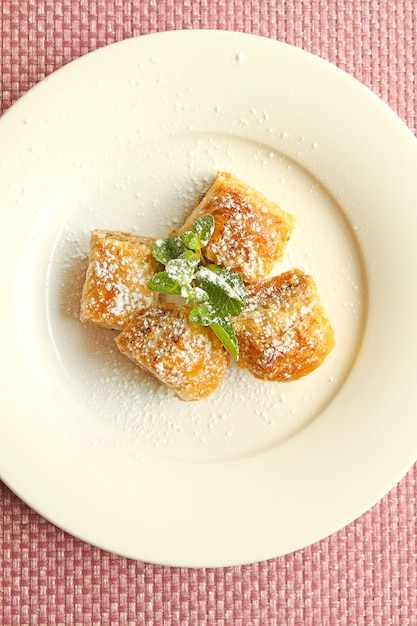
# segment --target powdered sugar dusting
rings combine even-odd
[[[185,400],[200,399],[209,395],[221,381],[228,365],[229,359],[221,344],[216,338],[210,329],[192,324],[188,318],[188,311],[185,307],[168,303],[163,303],[155,307],[140,312],[135,318],[134,324],[127,327],[116,339],[119,349],[145,370],[152,373],[165,384],[174,389],[178,396]]]
[[[350,368],[360,339],[364,313],[364,279],[353,233],[339,208],[316,180],[283,155],[264,146],[232,136],[186,135],[129,147],[129,158],[116,160],[124,166],[115,168],[114,154],[98,180],[86,181],[82,196],[71,198],[71,210],[52,252],[48,281],[48,309],[50,333],[68,400],[76,406],[71,419],[82,420],[94,431],[96,442],[105,441],[109,448],[121,448],[137,460],[147,456],[172,458],[196,462],[226,460],[249,455],[277,445],[307,426],[336,395]],[[299,381],[281,384],[261,382],[232,363],[218,389],[209,397],[192,404],[181,401],[155,379],[120,353],[113,341],[118,331],[83,325],[79,320],[79,305],[88,262],[89,234],[96,228],[134,232],[149,237],[165,237],[171,228],[179,227],[218,171],[230,171],[254,188],[259,189],[286,211],[295,215],[297,223],[282,259],[275,269],[280,272],[297,266],[314,276],[325,308],[329,313],[337,340],[334,351],[317,371]],[[117,179],[126,182],[116,187]]]
[[[117,232],[101,231],[94,231],[91,238],[90,261],[88,268],[82,297],[81,314],[82,321],[95,323],[110,328],[122,328],[133,316],[135,312],[156,302],[156,294],[147,288],[147,283],[155,271],[155,264],[151,254],[151,248],[153,240]]]
[[[209,254],[215,257],[218,264],[223,266],[230,264],[230,258],[233,258],[233,265],[241,268],[243,276],[264,275],[268,272],[265,267],[265,259],[259,252],[258,247],[254,245],[254,239],[244,235],[251,232],[261,238],[264,231],[249,199],[244,203],[236,204],[230,193],[220,200],[220,207],[227,210],[231,209],[229,218],[224,224],[223,230],[219,238],[208,246]],[[272,218],[266,215],[265,221],[268,231],[272,230]],[[278,231],[274,230],[270,234],[270,243],[276,242],[278,235]],[[215,197],[214,202],[219,198]]]
[[[322,305],[313,279],[298,270],[294,269],[269,280],[247,287],[247,307],[233,322],[240,346],[240,361],[257,377],[272,381],[290,381],[307,374],[320,365],[334,346],[333,331]]]
[[[245,281],[252,282],[263,278],[271,272],[275,262],[280,261],[294,226],[293,216],[265,197],[262,193],[247,185],[229,173],[219,173],[201,202],[188,217],[184,229],[189,228],[192,221],[197,217],[208,213],[212,214],[216,222],[214,233],[204,250],[205,256],[216,263],[232,270],[239,272]]]

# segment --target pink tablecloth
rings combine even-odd
[[[4,625],[117,625],[317,626],[336,625],[408,626],[417,625],[417,564],[416,487],[417,467],[413,467],[394,490],[360,519],[330,537],[297,553],[252,565],[214,569],[190,569],[155,566],[108,554],[69,536],[33,512],[0,482],[0,623]],[[173,0],[3,0],[0,9],[2,18],[1,89],[1,113],[47,74],[89,51],[124,38],[161,30],[191,28],[216,28],[245,31],[285,41],[322,56],[355,76],[383,98],[416,133],[417,5],[415,0]]]

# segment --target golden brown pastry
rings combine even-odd
[[[320,301],[316,286],[312,278],[299,270],[295,269],[262,282],[247,287],[245,308],[240,315],[232,319],[233,325],[239,344],[239,366],[247,369],[257,378],[268,381],[284,382],[295,380],[311,372],[321,364],[334,345],[334,334],[328,318]]]
[[[157,294],[147,288],[147,283],[156,271],[156,262],[150,253],[154,239],[116,231],[94,230],[91,236],[89,262],[82,294],[80,316],[81,322],[90,322],[111,329],[120,329],[133,319],[136,312],[142,308],[154,305],[157,301]]]
[[[187,401],[201,399],[211,394],[217,387],[225,374],[229,361],[229,356],[210,328],[199,326],[190,322],[188,318],[189,311],[186,307],[172,303],[161,303],[157,306],[143,310],[137,314],[135,318],[115,339],[120,350],[139,366],[156,376],[160,381],[175,391],[180,398]]]
[[[283,252],[293,230],[295,221],[293,217],[267,198],[228,173],[219,173],[202,199],[190,214],[182,228],[177,232],[180,234],[190,229],[193,222],[199,217],[206,214],[212,214],[215,220],[215,230],[208,244],[203,251],[205,257],[211,261],[226,268],[240,273],[244,281],[252,283],[264,278],[272,271],[274,264],[282,258]]]

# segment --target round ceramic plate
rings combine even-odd
[[[21,498],[56,525],[96,546],[137,559],[180,566],[219,566],[258,561],[293,551],[327,536],[360,515],[392,488],[417,458],[415,355],[417,348],[416,323],[417,141],[392,111],[358,82],[324,61],[288,45],[253,36],[227,32],[189,31],[151,35],[125,41],[88,55],[58,71],[29,92],[6,113],[0,123],[0,197],[4,220],[1,256],[3,350],[0,437],[0,476]],[[184,403],[118,352],[112,331],[81,325],[78,314],[92,229],[119,229],[159,238],[181,223],[218,171],[229,171],[296,216],[296,228],[277,272],[296,267],[312,274],[335,331],[336,346],[320,368],[300,381],[284,384],[263,383],[232,364],[217,391],[204,401]]]

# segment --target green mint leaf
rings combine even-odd
[[[214,231],[215,222],[213,215],[208,214],[196,219],[192,225],[190,230],[185,233],[182,237],[185,246],[191,250],[198,251],[206,246]]]
[[[152,256],[161,263],[165,265],[172,259],[174,259],[178,257],[186,251],[186,247],[181,237],[176,234],[164,239],[159,239],[155,241],[152,247]]]
[[[189,316],[190,321],[194,323],[199,325],[208,326],[214,322],[218,322],[219,314],[217,310],[212,306],[210,302],[206,301],[201,303],[196,304],[190,311]]]
[[[183,235],[182,239],[186,247],[191,250],[196,251],[200,250],[201,246],[200,245],[200,241],[197,233],[191,230],[187,232]]]
[[[189,254],[186,253],[180,257],[175,259],[171,259],[166,265],[166,272],[170,279],[182,286],[191,285],[196,270],[199,264],[199,256],[189,250]]]
[[[239,348],[237,339],[229,317],[223,315],[209,302],[203,302],[194,306],[191,310],[189,316],[190,321],[196,324],[210,327],[236,362],[239,355]]]
[[[180,294],[183,299],[188,303],[191,302],[196,301],[195,291],[193,287],[190,285],[185,284],[180,286]]]
[[[185,261],[191,265],[196,269],[200,264],[200,255],[195,252],[191,250],[186,250],[177,258]]]
[[[206,267],[202,266],[198,270],[195,275],[200,287],[206,291],[209,297],[211,303],[224,317],[229,315],[236,316],[243,310],[245,303],[245,290],[243,281],[240,274],[214,265]]]
[[[187,303],[193,303],[189,316],[190,321],[199,325],[209,326],[233,358],[237,361],[239,350],[237,341],[230,318],[240,313],[245,306],[245,288],[240,274],[214,265],[205,266],[201,264],[200,252],[207,244],[214,231],[215,222],[212,215],[204,215],[193,222],[190,230],[181,236],[173,235],[165,239],[159,239],[153,244],[152,251],[154,258],[165,266],[165,270],[154,275],[148,283],[148,288],[166,294],[182,296]]]
[[[203,303],[208,301],[209,297],[206,291],[205,291],[201,288],[197,286],[198,287],[194,287],[194,297],[193,299],[198,303]]]
[[[217,337],[223,344],[226,349],[230,354],[235,361],[237,361],[239,356],[239,347],[237,339],[232,325],[229,317],[223,317],[219,318],[218,322],[210,324],[210,327],[213,331]]]
[[[167,272],[163,271],[155,274],[150,280],[147,284],[147,287],[152,290],[163,293],[174,295],[181,295],[181,285],[170,277]]]

